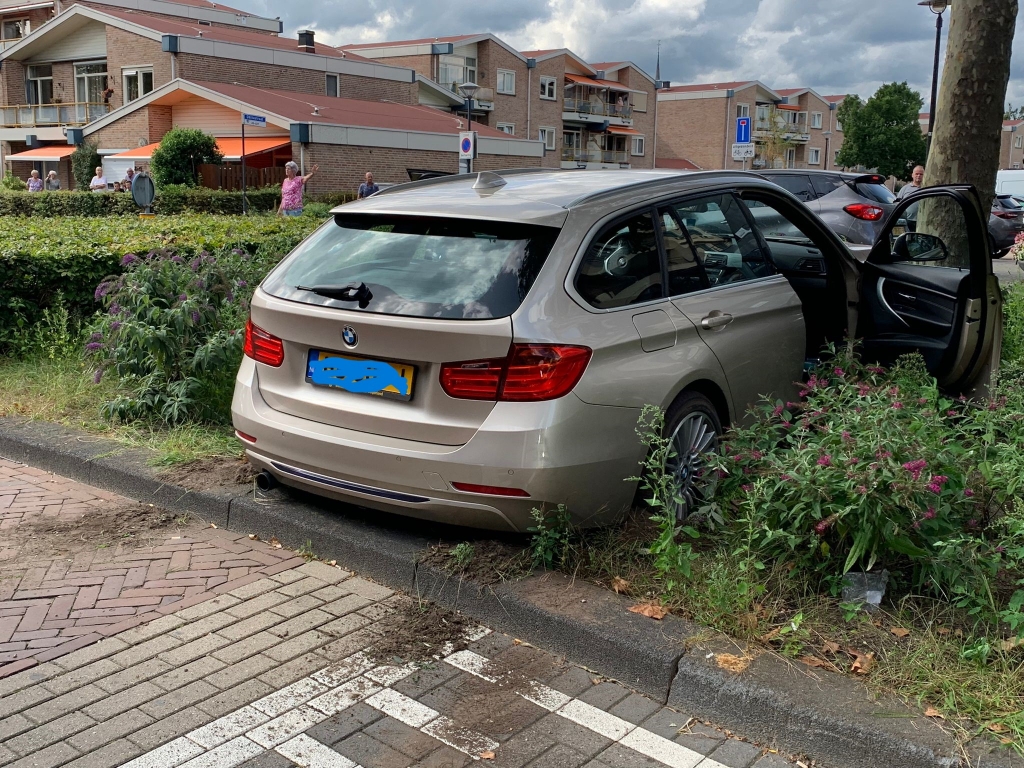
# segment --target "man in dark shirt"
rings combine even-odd
[[[365,176],[365,182],[359,185],[357,196],[357,199],[362,199],[370,196],[379,191],[379,186],[374,183],[374,178],[372,172],[367,172]]]

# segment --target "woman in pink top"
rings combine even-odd
[[[290,160],[285,166],[286,177],[282,184],[281,203],[278,214],[288,216],[298,216],[302,214],[304,185],[318,169],[318,165],[314,165],[308,175],[300,176],[298,165]]]

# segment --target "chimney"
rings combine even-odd
[[[298,33],[298,46],[299,50],[309,53],[315,53],[314,30],[300,30]]]

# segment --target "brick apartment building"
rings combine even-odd
[[[414,68],[419,75],[455,92],[466,81],[481,86],[473,101],[473,121],[520,138],[543,141],[547,151],[543,163],[547,167],[582,168],[653,168],[654,160],[653,146],[657,105],[654,79],[630,61],[589,63],[568,49],[519,51],[490,33],[351,45],[343,49],[373,60]]]
[[[1024,168],[1024,120],[1007,120],[1003,122],[1001,134],[1000,161],[999,166],[1000,170],[1018,170]]]
[[[772,89],[759,81],[730,82],[674,86],[658,90],[657,165],[665,168],[742,169],[744,162],[732,160],[731,147],[735,140],[736,118],[749,116],[752,120],[752,136],[758,154],[746,168],[760,168],[767,164],[763,155],[765,138],[773,129],[789,143],[775,165],[788,168],[835,169],[834,159],[842,145],[842,127],[836,119],[836,109],[845,96],[821,96],[811,88]]]
[[[248,109],[268,116],[268,135],[286,139],[250,162],[282,165],[287,159],[348,158],[346,166],[315,176],[311,190],[352,188],[366,170],[374,170],[381,181],[408,181],[407,168],[456,171],[457,134],[466,122],[450,112],[464,100],[407,66],[376,61],[314,41],[313,32],[300,32],[298,39],[280,37],[280,22],[243,13],[203,0],[92,0],[50,8],[53,18],[36,22],[29,18],[0,52],[0,165],[25,178],[31,169],[57,171],[66,189],[71,185],[69,156],[84,139],[96,143],[111,176],[120,178],[124,167],[140,159],[125,154],[158,142],[172,126],[197,127],[226,141],[240,136],[242,112]],[[482,127],[478,168],[539,166],[545,153],[542,142],[512,136]],[[371,166],[380,157],[381,169]]]

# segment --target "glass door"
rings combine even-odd
[[[107,87],[107,67],[106,62],[92,62],[88,63],[75,65],[76,94],[76,100],[80,103],[98,104],[103,102],[103,94]]]

